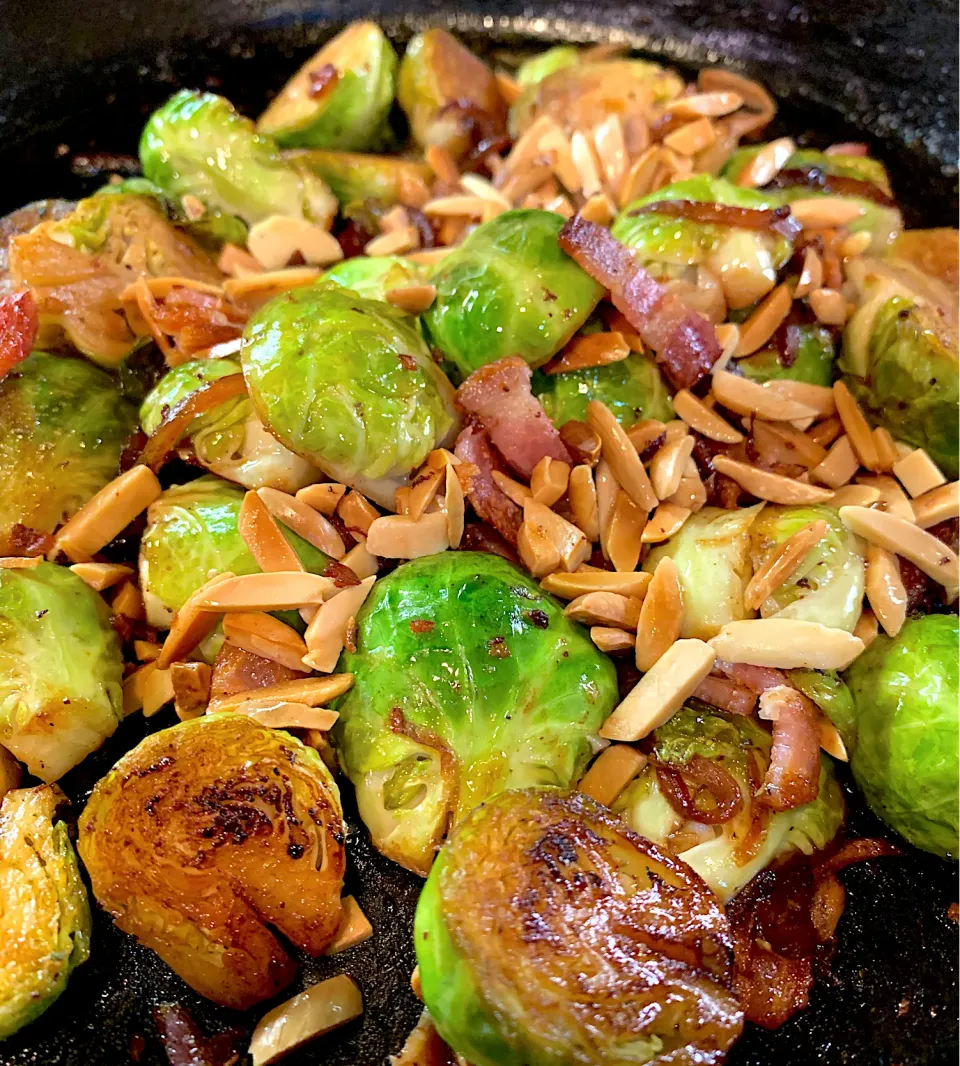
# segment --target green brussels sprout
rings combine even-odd
[[[858,537],[844,526],[836,509],[824,505],[782,506],[767,505],[750,527],[750,554],[756,571],[773,550],[794,534],[815,521],[821,520],[826,523],[826,532],[819,542],[807,555],[785,584],[776,589],[760,607],[761,616],[817,622],[823,625],[852,632],[861,615],[865,584],[864,548]]]
[[[3,935],[3,965],[0,969],[0,1042],[43,1014],[64,991],[71,973],[89,958],[92,924],[88,900],[66,824],[57,819],[57,809],[66,798],[55,786],[47,785],[9,792],[0,806],[0,929]]]
[[[736,365],[744,376],[759,382],[775,380],[790,380],[830,387],[835,377],[835,363],[836,353],[832,331],[827,327],[816,324],[787,325],[788,349],[795,354],[789,366],[785,366],[777,345],[769,345],[753,355],[737,360]]]
[[[652,550],[643,563],[642,570],[653,573],[661,559],[669,556],[678,568],[684,604],[683,637],[707,639],[717,634],[724,624],[750,616],[744,605],[744,592],[752,574],[750,559],[750,529],[763,507],[759,506],[730,510],[707,506],[691,516],[676,534]]]
[[[423,148],[431,146],[445,148],[459,159],[472,145],[472,130],[476,115],[481,116],[487,127],[485,135],[503,131],[506,124],[506,108],[492,72],[489,67],[445,30],[433,27],[417,35],[409,43],[400,66],[397,85],[397,99],[407,117],[414,140]]]
[[[755,828],[754,794],[756,781],[763,778],[770,760],[771,736],[749,717],[723,713],[693,700],[653,733],[653,759],[617,799],[613,807],[638,834],[674,853],[703,878],[724,902],[729,900],[770,863],[795,849],[809,855],[829,844],[842,824],[845,810],[841,789],[835,778],[830,759],[822,756],[818,798],[786,811],[768,813],[759,848],[747,851],[740,846]],[[662,787],[658,767],[674,774],[703,772],[694,760],[708,760],[734,780],[737,791],[724,801],[739,804],[733,816],[719,822],[710,820],[724,811],[706,806],[698,797],[693,802],[702,821],[673,805]]]
[[[249,120],[241,116],[223,96],[182,89],[155,112],[146,123],[140,141],[140,159],[144,175],[161,189],[165,196],[179,204],[187,194],[200,201],[216,221],[220,216],[235,217],[249,226],[273,215],[303,218],[327,227],[337,212],[337,201],[320,178],[281,156],[273,138],[257,133]]]
[[[726,205],[738,208],[766,210],[777,206],[777,200],[766,193],[739,187],[723,179],[703,174],[670,185],[629,204],[614,222],[611,231],[616,238],[634,250],[639,260],[660,275],[678,278],[687,277],[690,269],[701,265],[708,268],[720,281],[728,307],[739,309],[751,305],[775,286],[778,272],[792,256],[793,243],[776,233],[686,219],[643,209],[649,205],[665,201],[685,201]]]
[[[174,614],[195,591],[216,574],[230,572],[238,576],[259,573],[260,569],[238,530],[239,513],[244,494],[241,489],[219,478],[207,475],[188,483],[167,488],[148,508],[146,527],[142,536],[139,563],[140,583],[150,624],[163,628],[168,628]],[[280,530],[296,552],[306,570],[313,573],[322,573],[328,562],[328,557],[281,523]]]
[[[121,453],[127,440],[136,427],[136,408],[121,396],[109,374],[81,359],[34,352],[0,381],[0,553],[12,554],[9,538],[13,526],[18,523],[46,533],[51,533],[117,475]]]
[[[558,45],[528,59],[521,64],[516,73],[516,82],[524,88],[535,85],[550,75],[580,62],[580,52],[576,47],[569,45]]]
[[[936,855],[956,859],[960,853],[957,807],[960,729],[958,716],[958,620],[955,615],[930,615],[906,621],[896,639],[880,634],[846,671],[845,678],[854,699],[859,737],[851,762],[854,777],[872,810],[913,845]]]
[[[587,404],[594,399],[604,402],[625,428],[642,419],[669,420],[673,418],[673,409],[669,391],[654,360],[645,354],[632,354],[616,363],[563,373],[549,375],[538,372],[534,374],[532,387],[549,418],[558,426],[572,419],[585,421]]]
[[[597,651],[584,630],[565,619],[559,605],[511,563],[489,553],[457,552],[423,557],[403,565],[376,584],[358,618],[357,652],[343,655],[339,667],[355,674],[355,686],[339,701],[335,742],[343,769],[356,787],[360,812],[379,850],[403,865],[425,875],[451,818],[454,822],[481,801],[501,790],[539,784],[567,786],[577,779],[591,753],[591,738],[618,700],[613,663]]]
[[[252,489],[270,487],[292,493],[321,479],[320,472],[308,462],[291,452],[266,431],[254,412],[249,396],[241,396],[223,402],[206,412],[196,416],[183,433],[183,439],[189,438],[193,457],[204,467],[214,473]],[[163,422],[164,412],[173,409],[195,391],[211,381],[241,373],[240,363],[225,358],[188,361],[170,370],[146,397],[140,408],[141,427],[149,437]]]
[[[324,273],[319,280],[323,282],[330,282],[350,290],[367,299],[384,301],[389,290],[425,282],[429,274],[428,268],[398,256],[371,257],[358,256],[338,263]]]
[[[321,283],[284,293],[268,302],[250,318],[245,329],[241,355],[247,385],[263,423],[286,447],[315,464],[336,480],[354,486],[386,506],[392,506],[397,483],[423,462],[429,452],[450,438],[457,425],[452,386],[431,358],[430,352],[409,317],[383,302],[363,298],[338,286]]]
[[[960,286],[960,232],[957,228],[943,228],[909,230],[901,233],[888,252],[889,257],[909,264],[929,276],[937,279],[956,291]]]
[[[937,280],[926,276],[907,264],[887,264],[868,260],[850,274],[860,293],[859,306],[845,328],[839,365],[849,388],[871,416],[899,439],[924,448],[950,478],[958,476],[958,352],[955,294]]]
[[[322,179],[330,188],[341,205],[372,200],[382,204],[403,204],[418,208],[430,198],[430,188],[434,179],[432,168],[426,163],[384,155],[373,155],[314,149],[285,151],[284,156]]]
[[[580,793],[533,789],[504,793],[475,809],[454,831],[434,865],[416,908],[414,938],[424,1001],[439,1034],[459,1056],[477,1066],[638,1066],[645,1063],[720,1063],[742,1028],[742,1015],[733,994],[724,986],[729,976],[729,931],[722,907],[692,870],[634,833],[607,809]]]
[[[389,41],[374,22],[354,22],[327,43],[298,70],[260,117],[257,124],[258,133],[273,136],[281,146],[353,150],[376,148],[391,138],[388,117],[393,102],[397,57]]]
[[[529,209],[506,212],[480,226],[438,264],[431,279],[437,290],[437,297],[422,319],[427,335],[465,378],[477,368],[518,353],[533,367],[540,366],[564,346],[585,323],[603,294],[603,288],[561,250],[557,239],[565,219],[550,212]]]
[[[858,723],[853,698],[848,686],[835,671],[818,671],[810,669],[795,669],[787,672],[791,685],[812,700],[837,729],[848,752],[852,752],[856,748],[858,737]]]
[[[70,569],[43,562],[34,568],[0,569],[0,743],[25,764],[31,773],[48,783],[57,780],[113,734],[122,717],[121,681],[123,666],[120,643],[110,623],[110,612],[104,600]]]
[[[799,149],[790,156],[778,174],[778,184],[789,180],[793,171],[798,171],[795,184],[801,184],[808,173],[814,170],[827,178],[834,177],[849,178],[872,185],[887,196],[892,194],[888,175],[882,162],[872,157],[841,154],[829,154],[813,149]],[[746,167],[766,145],[758,144],[738,149],[724,165],[723,177],[736,182]]]

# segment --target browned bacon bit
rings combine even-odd
[[[496,636],[488,640],[488,653],[490,657],[502,659],[511,657],[511,653],[504,636]]]
[[[775,698],[777,717],[773,723],[773,741],[769,763],[762,788],[758,794],[758,801],[776,811],[784,811],[816,799],[819,789],[820,757],[819,716],[815,704],[797,690],[784,687],[768,690]]]
[[[178,1004],[165,1004],[153,1009],[153,1019],[170,1066],[231,1066],[239,1060],[237,1045],[241,1035],[237,1030],[229,1031],[212,1038],[204,1037],[188,1011]]]
[[[834,935],[845,905],[846,894],[844,887],[833,873],[828,873],[818,881],[811,904],[811,920],[819,940],[823,943],[831,939]]]
[[[730,713],[741,715],[751,715],[756,705],[757,699],[756,692],[728,678],[708,675],[694,693],[694,697]]]
[[[465,412],[478,420],[489,435],[489,439],[506,461],[525,478],[529,480],[535,466],[546,456],[572,465],[573,459],[558,432],[531,391],[532,372],[528,364],[517,355],[483,367],[471,374],[457,391],[456,402]]]
[[[768,689],[789,685],[789,681],[786,675],[781,671],[771,668],[738,663],[729,663],[722,661],[718,661],[715,668],[732,680],[759,695]]]
[[[742,809],[743,799],[739,785],[731,775],[715,761],[695,754],[685,763],[681,765],[658,763],[656,769],[659,785],[671,806],[684,817],[705,824],[718,824],[726,822],[735,817]],[[695,792],[691,794],[690,785],[694,786]]]
[[[39,327],[39,320],[36,302],[32,290],[21,291],[0,297],[0,380],[18,364],[29,356],[35,341]]]
[[[340,73],[333,64],[328,63],[309,71],[309,85],[307,93],[310,99],[316,101],[321,99],[336,87],[340,79]]]
[[[473,521],[465,524],[464,531],[458,550],[467,551],[478,551],[499,556],[519,565],[519,557],[511,545],[493,528],[484,522]]]
[[[672,218],[680,218],[706,224],[715,224],[760,231],[772,231],[792,242],[802,231],[802,226],[792,217],[789,207],[785,205],[772,209],[763,210],[743,208],[718,203],[683,200],[662,200],[647,204],[628,213],[632,216],[650,213],[662,214]]]
[[[226,401],[245,394],[246,388],[242,374],[234,374],[205,383],[174,407],[166,412],[160,424],[148,440],[140,457],[140,462],[156,472],[162,467],[196,416],[208,411]]]
[[[20,523],[14,523],[11,528],[2,547],[2,554],[13,556],[30,557],[45,556],[53,547],[54,539],[51,534],[38,530]]]
[[[479,425],[469,424],[461,432],[456,441],[454,449],[456,456],[464,462],[473,464],[478,472],[470,478],[465,493],[478,516],[488,523],[512,545],[516,544],[522,519],[522,511],[494,482],[492,474],[501,467],[490,441],[487,431]]]
[[[851,864],[876,858],[901,856],[902,852],[894,845],[880,838],[859,838],[846,842],[836,851],[815,865],[816,877],[822,877],[835,873]]]
[[[827,174],[821,167],[812,165],[780,171],[769,185],[775,188],[789,188],[801,186],[819,190],[832,195],[851,196],[869,200],[883,206],[893,206],[895,202],[891,196],[874,184],[847,176]]]
[[[955,601],[951,604],[946,602],[944,588],[925,574],[912,562],[902,556],[898,556],[901,576],[907,595],[907,612],[911,615],[916,613],[931,614],[929,613],[957,612],[960,601]],[[927,531],[956,552],[960,549],[960,520],[954,518],[930,527]]]
[[[347,566],[335,560],[331,559],[327,563],[321,575],[332,580],[335,586],[339,588],[346,588],[360,584],[360,580],[354,572]]]

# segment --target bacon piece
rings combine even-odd
[[[681,200],[661,200],[646,205],[628,212],[630,216],[653,213],[665,215],[672,218],[681,218],[704,224],[717,224],[752,230],[773,232],[791,241],[801,233],[802,227],[791,214],[789,207],[785,206],[764,210],[742,208],[718,203]]]
[[[768,768],[757,798],[759,802],[776,811],[784,811],[816,799],[819,789],[820,758],[819,723],[818,710],[811,700],[796,690],[785,686],[778,686],[766,690],[760,697],[761,717],[769,717],[773,723],[773,741]]]
[[[751,715],[757,701],[757,692],[728,678],[709,675],[694,692],[694,697],[730,713],[747,716]]]
[[[464,462],[473,464],[478,470],[470,479],[464,491],[478,516],[491,525],[512,545],[516,545],[522,518],[521,509],[501,491],[492,478],[493,471],[500,468],[487,431],[477,424],[468,424],[461,432],[456,441],[454,449],[456,456]]]
[[[666,376],[675,388],[691,388],[705,376],[720,357],[721,351],[712,326],[698,314],[685,306],[679,298],[665,290],[638,262],[631,251],[614,238],[606,228],[576,215],[565,224],[559,235],[560,245],[582,268],[610,291],[612,301],[639,333],[645,344],[652,348]]]
[[[39,320],[35,298],[31,290],[27,290],[9,294],[0,298],[0,378],[4,377],[14,366],[28,357],[34,344],[39,327]]]
[[[803,186],[830,194],[844,196],[853,196],[869,200],[883,206],[894,206],[895,200],[883,190],[870,182],[841,175],[830,175],[816,165],[802,167],[780,171],[769,185],[773,188],[793,188]]]
[[[516,355],[485,366],[471,374],[457,391],[456,398],[458,405],[482,424],[494,446],[514,469],[529,480],[535,465],[546,456],[573,465],[573,460],[562,439],[531,390],[532,371],[527,363]]]
[[[759,695],[769,689],[782,686],[789,687],[789,681],[782,671],[770,668],[738,663],[728,663],[720,660],[716,664],[716,669],[738,684],[747,688]]]

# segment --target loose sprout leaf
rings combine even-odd
[[[320,281],[334,283],[365,298],[381,301],[386,301],[386,293],[393,289],[419,284],[427,280],[429,272],[426,268],[397,256],[372,257],[362,256],[346,260],[329,269],[321,276]]]
[[[580,52],[576,47],[569,45],[558,45],[528,59],[521,64],[516,73],[516,80],[519,85],[525,88],[537,84],[550,75],[558,71],[576,64],[580,61]]]

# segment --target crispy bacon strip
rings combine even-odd
[[[730,713],[747,716],[752,714],[757,701],[757,692],[728,678],[708,675],[694,693],[694,697]]]
[[[785,686],[767,689],[760,697],[761,717],[770,717],[773,722],[773,741],[768,768],[757,798],[759,802],[776,811],[783,811],[814,800],[818,796],[820,765],[819,716],[816,706],[799,691]]]
[[[32,291],[28,290],[9,294],[0,298],[0,378],[4,377],[12,368],[28,357],[35,342],[39,326],[39,319],[36,302]]]
[[[606,228],[576,215],[565,224],[559,236],[560,245],[582,268],[610,291],[612,301],[639,333],[645,344],[652,348],[665,374],[675,388],[691,388],[707,374],[720,356],[721,350],[711,325],[674,295],[666,291],[638,262],[630,250],[615,239]]]
[[[683,200],[663,200],[644,205],[629,212],[631,216],[653,213],[690,220],[698,223],[723,225],[759,231],[770,231],[792,241],[802,232],[802,227],[791,214],[788,205],[764,210],[742,208],[718,203]]]
[[[893,198],[874,184],[847,176],[828,174],[818,166],[809,166],[780,171],[770,184],[775,188],[787,188],[802,186],[823,191],[832,195],[853,196],[869,200],[883,206],[892,206],[896,203]]]
[[[758,695],[769,689],[789,685],[789,681],[784,673],[776,669],[745,664],[736,664],[718,661],[715,668],[733,681],[751,690]]]
[[[492,472],[500,467],[486,430],[475,424],[468,424],[461,432],[456,441],[454,449],[456,456],[464,462],[473,464],[478,470],[470,479],[464,491],[477,515],[492,526],[512,545],[516,545],[522,518],[521,509],[502,492],[492,479]]]

